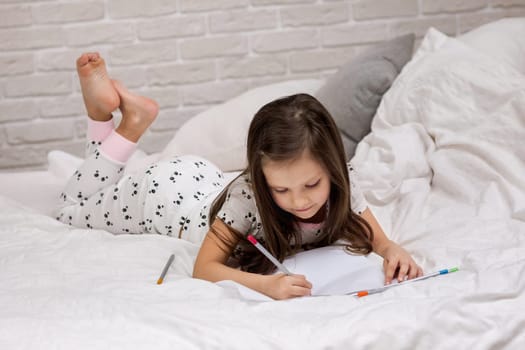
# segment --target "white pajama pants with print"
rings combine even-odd
[[[196,156],[181,156],[168,161],[162,161],[154,164],[142,171],[124,175],[124,165],[113,161],[106,157],[97,150],[97,143],[89,142],[87,148],[87,156],[84,162],[69,180],[61,197],[61,204],[56,216],[58,220],[73,226],[105,230],[116,234],[125,233],[154,233],[178,237],[196,243],[202,242],[208,230],[208,212],[212,201],[226,185],[223,173],[212,163]]]

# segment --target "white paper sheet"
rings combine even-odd
[[[355,255],[345,252],[342,246],[329,246],[301,252],[289,258],[285,259],[283,263],[293,274],[301,274],[306,276],[307,280],[312,283],[312,296],[329,295],[343,295],[362,290],[368,289],[379,288],[383,286],[384,276],[381,264],[377,260],[360,255]],[[241,297],[248,300],[266,301],[273,300],[265,295],[257,292],[233,281],[220,281],[218,284],[223,287],[236,289]]]

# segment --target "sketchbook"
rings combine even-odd
[[[379,288],[384,286],[384,275],[381,262],[369,256],[355,255],[346,252],[343,246],[328,246],[298,253],[286,259],[283,263],[288,270],[295,274],[303,274],[312,284],[312,296],[331,295],[343,295],[362,290]],[[269,301],[274,299],[228,279],[227,281],[216,282],[228,291],[248,300]]]

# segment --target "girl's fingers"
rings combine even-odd
[[[420,269],[418,265],[413,262],[412,263],[410,266],[408,277],[408,279],[412,279],[418,277],[419,271]]]
[[[312,284],[308,281],[304,275],[291,275],[290,277],[292,284],[292,285],[296,286],[303,287],[311,289],[312,288]]]
[[[294,285],[296,286],[292,286],[291,292],[293,296],[298,296],[296,297],[303,296],[310,296],[311,294],[311,288],[309,288],[298,286]]]
[[[398,265],[398,261],[396,260],[385,261],[384,262],[385,278],[385,282],[386,284],[390,284],[392,280],[393,279]]]
[[[410,266],[408,263],[400,263],[398,274],[397,278],[399,282],[401,282],[405,280],[408,276],[407,274],[409,270]]]
[[[417,277],[420,277],[424,275],[424,273],[421,267],[418,266],[417,271]]]
[[[413,265],[411,265],[407,274],[407,279],[412,279],[416,277],[417,277],[417,267],[414,263]]]
[[[312,284],[308,281],[304,275],[282,275],[283,280],[284,284],[282,285],[284,294],[284,298],[307,296],[311,295]]]

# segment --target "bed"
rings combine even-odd
[[[493,22],[455,39],[430,28],[416,51],[383,94],[370,122],[371,130],[357,144],[352,162],[359,170],[359,180],[370,205],[388,235],[407,249],[427,272],[458,265],[456,273],[402,286],[362,298],[343,295],[301,298],[284,301],[258,302],[241,298],[232,290],[210,282],[190,278],[198,245],[159,235],[113,235],[104,231],[73,228],[52,219],[51,212],[61,187],[80,160],[60,150],[50,152],[47,170],[0,173],[0,349],[10,349],[344,349],[525,349],[525,59],[525,42],[518,33],[525,33],[525,18],[516,18]],[[184,149],[183,138],[190,138],[191,122],[162,153],[148,155],[138,152],[132,160],[132,168],[182,150],[213,157],[202,149]],[[285,84],[286,90],[263,91],[266,99],[296,88],[315,94],[325,82],[311,80]],[[234,159],[223,157],[217,161],[233,177],[236,162],[242,162],[242,154]],[[160,272],[171,253],[176,257],[162,285],[155,284]],[[225,107],[248,106],[253,94]],[[239,150],[228,149],[224,152],[231,155]],[[237,123],[245,128],[250,120]]]

